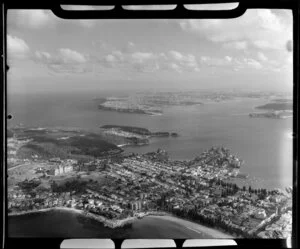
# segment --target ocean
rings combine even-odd
[[[159,148],[166,150],[172,159],[191,159],[213,146],[225,146],[245,162],[239,171],[250,175],[246,183],[236,180],[240,185],[250,184],[255,187],[276,188],[283,188],[292,185],[292,140],[291,136],[293,123],[292,118],[283,119],[249,118],[248,113],[253,112],[254,107],[260,105],[268,103],[268,99],[246,99],[192,106],[175,106],[164,108],[163,115],[157,116],[138,114],[121,113],[109,111],[99,110],[93,98],[122,95],[126,93],[108,92],[101,93],[57,94],[8,95],[8,113],[14,117],[8,121],[8,126],[17,125],[21,123],[26,126],[43,127],[73,127],[98,132],[100,126],[108,124],[136,126],[147,128],[151,131],[166,131],[179,133],[179,137],[161,138],[153,138],[149,145],[137,147],[125,147],[125,152],[132,152],[143,153],[153,151]]]

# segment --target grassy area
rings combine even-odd
[[[275,103],[269,103],[261,106],[257,106],[256,109],[275,110],[278,110],[276,111],[283,110],[293,110],[293,103],[291,102],[277,102]]]
[[[105,140],[105,137],[98,134],[74,131],[54,130],[39,130],[25,129],[17,132],[18,139],[31,139],[31,141],[24,145],[19,149],[17,153],[17,157],[23,159],[27,158],[31,158],[36,155],[40,158],[44,159],[48,159],[54,157],[60,157],[61,159],[70,158],[74,158],[78,159],[84,157],[100,157],[104,155],[109,152],[113,151],[117,153],[122,151],[121,149],[112,143]]]

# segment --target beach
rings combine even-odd
[[[195,232],[208,235],[209,237],[216,238],[223,238],[225,239],[234,238],[234,236],[230,235],[215,229],[207,227],[203,225],[186,220],[172,216],[157,216],[151,215],[151,217],[157,218],[163,220],[163,221],[167,221],[174,222],[181,225],[182,226]]]
[[[126,236],[133,238],[172,238],[176,237],[181,238],[233,238],[233,236],[212,228],[207,227],[203,225],[179,218],[176,217],[171,214],[164,212],[153,211],[149,212],[141,213],[139,220],[136,216],[127,218],[120,220],[109,220],[104,217],[73,208],[61,207],[52,208],[12,213],[8,214],[9,218],[14,218],[15,220],[18,216],[24,219],[28,217],[27,221],[34,222],[36,218],[29,218],[33,215],[39,215],[41,214],[46,217],[50,215],[52,223],[59,222],[61,216],[68,217],[75,227],[78,226],[76,230],[79,234],[82,229],[79,221],[75,217],[81,216],[88,220],[93,220],[97,223],[102,226],[98,231],[105,234],[109,231],[119,231],[126,232]],[[42,232],[47,235],[52,232],[46,228]],[[133,228],[125,228],[125,225],[131,223]],[[89,237],[90,232],[88,231],[85,236]],[[162,231],[168,230],[167,235]],[[150,232],[148,228],[153,227]]]

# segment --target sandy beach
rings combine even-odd
[[[217,239],[223,238],[227,238],[225,239],[231,238],[235,238],[231,235],[227,234],[215,229],[207,227],[203,225],[186,220],[172,216],[159,216],[151,215],[151,217],[159,218],[159,219],[173,222],[178,223],[183,226],[195,232],[199,232],[200,233],[205,234],[214,238],[219,238]]]
[[[36,213],[40,213],[54,211],[66,211],[75,213],[80,214],[84,214],[84,211],[73,208],[63,207],[55,207],[51,208],[47,208],[35,210],[31,210],[25,211],[16,212],[8,213],[8,216],[17,216],[31,214]]]

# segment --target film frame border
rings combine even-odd
[[[1,240],[2,248],[14,248],[20,245],[24,248],[59,248],[62,241],[70,238],[9,238],[7,232],[7,184],[6,180],[7,174],[6,163],[7,119],[6,93],[7,79],[6,73],[9,69],[6,58],[6,18],[8,9],[51,9],[53,13],[59,17],[69,19],[163,19],[198,19],[221,18],[235,18],[241,16],[248,9],[264,8],[273,9],[292,9],[293,19],[293,114],[293,197],[292,244],[292,248],[297,247],[298,243],[297,233],[298,231],[298,212],[296,207],[298,206],[298,181],[299,177],[298,166],[298,150],[299,108],[298,104],[299,96],[299,77],[300,65],[299,61],[300,55],[299,22],[300,24],[300,1],[294,0],[213,0],[202,0],[176,1],[177,3],[168,0],[160,1],[156,0],[150,1],[147,0],[142,3],[135,0],[127,1],[121,4],[117,1],[111,1],[107,0],[99,2],[95,0],[87,0],[83,3],[79,0],[60,0],[35,3],[34,1],[24,2],[19,2],[16,0],[6,1],[4,0],[1,5],[2,42],[1,47],[2,90],[2,115],[1,130],[2,128],[1,141],[4,147],[1,151],[1,166],[0,170],[1,174],[2,196],[1,194],[2,203],[1,207],[2,231],[3,231]],[[286,240],[282,239],[235,239],[239,247],[226,245],[226,248],[252,248],[256,246],[271,248],[282,248],[286,247]],[[239,6],[232,10],[220,10],[210,11],[204,10],[198,11],[188,10],[183,7],[184,4],[202,4],[225,3],[230,3],[232,2],[239,2]],[[64,4],[71,5],[113,5],[116,7],[112,10],[90,11],[65,11],[59,6]],[[167,5],[170,4],[177,4],[176,8],[172,10],[143,10],[135,11],[122,9],[121,5]],[[124,239],[116,239],[110,238],[114,243],[116,248],[120,248]],[[182,248],[185,239],[178,239],[174,238],[177,248]]]

